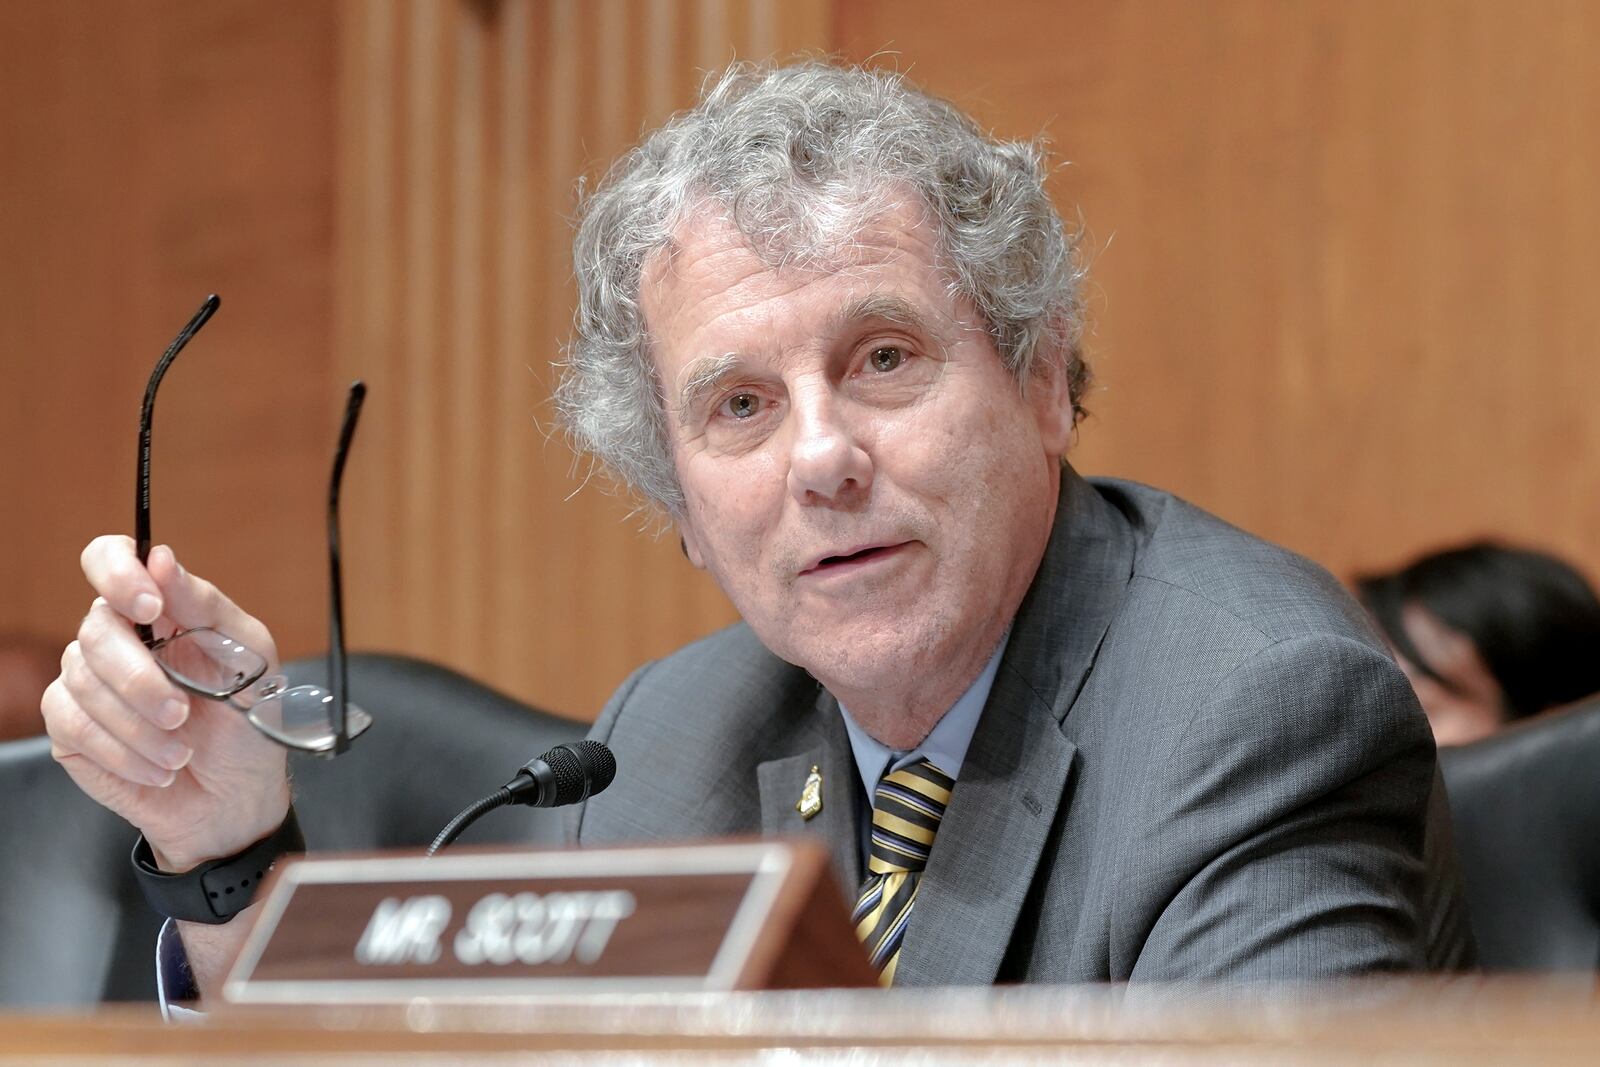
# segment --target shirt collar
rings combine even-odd
[[[960,769],[990,692],[1010,636],[1009,627],[982,672],[942,718],[919,746],[908,752],[892,750],[871,736],[857,724],[842,702],[840,708],[860,778],[870,805],[876,784],[885,773],[927,759],[954,779],[959,777]]]

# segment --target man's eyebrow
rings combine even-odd
[[[942,343],[950,343],[949,331],[911,302],[902,297],[891,294],[872,294],[857,299],[846,305],[833,316],[833,326],[840,332],[853,324],[864,321],[881,321],[920,333]]]
[[[701,400],[716,389],[720,382],[741,365],[741,359],[737,353],[728,353],[724,355],[701,357],[688,364],[680,375],[679,400],[679,422],[686,424],[692,421],[694,412]]]

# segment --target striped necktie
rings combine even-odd
[[[926,759],[884,776],[875,790],[867,879],[851,917],[859,939],[865,944],[883,985],[893,984],[902,939],[935,835],[947,805],[954,782],[952,778]]]

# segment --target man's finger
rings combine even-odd
[[[90,716],[57,682],[45,692],[43,703],[46,713],[47,730],[52,742],[52,753],[60,763],[69,755],[80,755],[107,774],[126,783],[164,787],[174,780],[177,772],[155,765],[115,738]]]
[[[133,540],[125,535],[104,535],[93,539],[80,556],[81,567],[91,586],[117,613],[136,622],[148,624],[159,618],[163,609],[162,593],[155,580],[138,560]]]
[[[76,705],[109,734],[146,761],[164,769],[176,771],[185,767],[194,753],[180,730],[169,730],[155,724],[149,717],[123,700],[119,694],[104,683],[90,671],[81,656],[67,657],[61,680]]]
[[[74,656],[80,656],[90,673],[119,695],[122,701],[159,726],[170,729],[182,722],[188,713],[188,697],[165,674],[123,617],[114,612],[106,602],[98,599],[81,624],[77,640],[69,646],[63,658],[64,675],[70,686],[74,677],[68,669]]]

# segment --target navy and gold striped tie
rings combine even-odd
[[[955,782],[932,762],[924,760],[884,776],[875,790],[868,867],[870,872],[852,915],[857,935],[867,948],[884,986],[893,984],[902,940],[916,895],[918,883]]]

